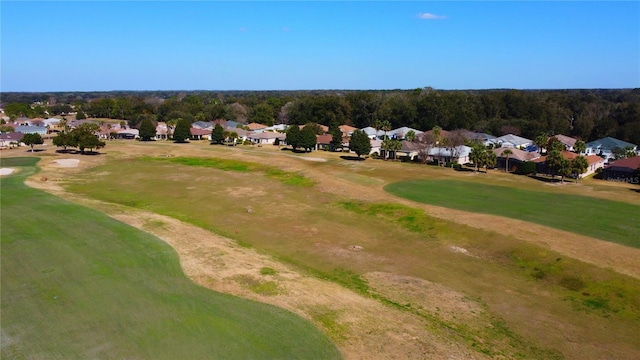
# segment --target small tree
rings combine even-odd
[[[211,144],[222,144],[226,137],[225,134],[224,128],[218,123],[217,123],[214,128],[211,135]]]
[[[89,149],[90,151],[104,147],[106,144],[100,140],[96,134],[100,129],[99,125],[92,123],[85,123],[70,132],[71,138],[69,145],[74,147],[78,147],[83,155],[85,149]]]
[[[146,119],[143,119],[140,125],[139,134],[142,141],[149,141],[154,138],[155,138],[156,134],[156,128],[153,124],[151,120],[144,118]]]
[[[333,125],[329,130],[329,132],[332,136],[332,139],[330,144],[332,152],[333,151],[337,151],[338,149],[342,149],[342,132],[338,126]]]
[[[506,157],[506,161],[505,170],[507,172],[509,172],[509,165],[508,167],[509,160],[509,156],[513,154],[513,151],[507,148],[508,149],[503,150],[501,154],[501,155]]]
[[[43,140],[40,134],[34,133],[26,133],[28,134],[24,134],[22,141],[25,145],[27,145],[31,147],[31,152],[35,151],[34,150],[34,145],[38,145],[43,144]]]
[[[317,139],[316,132],[317,131],[316,127],[311,124],[306,124],[300,132],[300,144],[298,144],[306,150],[304,151],[311,151],[311,149],[315,147],[317,143]]]
[[[79,109],[76,114],[76,120],[79,120],[86,119],[86,114],[81,110],[83,109]]]
[[[585,152],[586,150],[586,144],[585,142],[581,140],[577,140],[575,144],[574,145],[574,151],[579,154],[581,154]]]
[[[576,177],[576,183],[578,182],[582,174],[586,172],[589,166],[588,161],[584,156],[578,156],[572,160],[570,165],[571,171],[571,173],[575,175]]]
[[[534,139],[534,143],[538,148],[539,153],[542,154],[542,150],[546,147],[549,140],[548,135],[545,133],[541,133]]]
[[[565,160],[562,155],[561,151],[557,150],[558,149],[554,149],[549,151],[546,160],[546,164],[548,172],[554,177],[558,174],[560,170],[564,165],[563,160]]]
[[[349,144],[349,149],[355,152],[359,158],[363,155],[370,153],[371,149],[371,145],[370,140],[365,132],[360,130],[357,130],[352,133],[351,138]]]
[[[478,143],[473,146],[469,156],[470,160],[472,161],[476,168],[476,171],[479,171],[480,168],[484,166],[486,158],[487,152],[487,150],[484,145]]]
[[[189,139],[191,135],[190,130],[190,125],[187,121],[183,119],[179,119],[176,124],[175,130],[174,130],[173,134],[173,138],[174,142],[179,143],[185,143]]]
[[[488,173],[488,168],[494,168],[497,162],[497,155],[490,149],[486,149],[485,152],[485,157],[484,162],[485,168],[485,172]]]
[[[418,139],[418,156],[422,163],[427,163],[430,158],[429,154],[435,143],[435,138],[433,134],[429,133],[423,133]]]
[[[58,147],[62,147],[66,153],[67,147],[72,146],[73,142],[73,139],[70,133],[64,132],[60,132],[52,140],[53,145],[57,146]]]
[[[416,135],[415,131],[411,130],[409,130],[405,136],[405,139],[412,142],[416,140]]]
[[[296,125],[292,125],[287,129],[286,134],[286,140],[287,144],[291,145],[294,151],[297,147],[301,146],[300,145],[300,128]]]

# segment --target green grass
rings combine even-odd
[[[265,166],[259,164],[229,159],[215,158],[176,157],[166,158],[158,158],[144,157],[142,161],[158,161],[174,163],[188,166],[192,166],[212,168],[225,171],[248,172],[264,172],[267,177],[277,180],[287,185],[303,187],[310,187],[314,185],[313,181],[298,173],[287,172],[276,168]]]
[[[386,185],[385,190],[398,196],[420,202],[467,211],[503,216],[535,223],[633,247],[640,248],[640,205],[606,200],[576,195],[526,190],[471,182],[450,180],[411,180]]]
[[[105,165],[87,170],[69,183],[67,190],[109,202],[128,204],[177,218],[223,235],[294,265],[300,270],[333,282],[398,309],[415,315],[417,308],[386,294],[377,295],[378,291],[363,275],[374,270],[421,278],[441,284],[486,304],[487,316],[473,320],[441,319],[436,316],[423,318],[429,327],[456,343],[460,337],[471,347],[475,342],[477,350],[511,358],[554,358],[555,348],[574,356],[562,336],[547,337],[547,327],[573,327],[580,343],[597,343],[603,350],[598,354],[620,353],[614,342],[637,349],[635,328],[640,320],[638,281],[610,271],[563,257],[559,265],[555,263],[560,254],[496,232],[486,231],[431,217],[420,209],[392,203],[370,203],[334,195],[321,189],[288,186],[267,176],[250,172],[224,172],[201,166],[186,167],[173,163],[115,159]],[[251,287],[271,279],[262,276],[247,280],[247,290],[268,292],[274,290],[273,284]],[[338,323],[340,316],[320,312],[313,318],[326,324]],[[467,248],[472,257],[451,251],[451,245]],[[330,250],[346,250],[351,245],[362,245],[361,252],[335,252]],[[529,322],[529,316],[548,319],[549,323]],[[313,163],[321,171],[328,165]],[[387,179],[381,173],[376,178]]]
[[[24,178],[37,170],[32,167],[37,160],[19,160],[3,160],[3,166],[26,166],[18,175],[3,177],[1,184],[1,260],[2,358],[146,358],[150,359],[205,358],[241,359],[288,358],[339,358],[340,354],[332,343],[309,322],[291,313],[272,306],[214,292],[194,284],[182,273],[176,253],[167,244],[152,236],[94,211],[62,200],[46,193],[26,187],[23,183]],[[262,293],[275,291],[268,283],[255,290]]]

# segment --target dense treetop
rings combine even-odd
[[[310,122],[328,125],[345,124],[363,128],[387,120],[393,128],[405,126],[427,131],[437,125],[446,130],[464,128],[499,136],[509,132],[533,139],[541,133],[570,135],[587,141],[609,136],[640,145],[640,89],[514,90],[510,89],[445,91],[428,88],[411,90],[378,90],[364,91],[342,90],[290,91],[138,91],[38,93],[0,93],[6,115],[13,116],[43,117],[45,109],[51,114],[69,112],[71,105],[76,110],[81,110],[89,117],[124,119],[137,128],[144,118],[153,121],[167,121],[183,119],[189,122],[223,119],[246,123],[254,121],[266,124],[305,124]]]

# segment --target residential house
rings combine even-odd
[[[268,126],[261,124],[253,122],[246,125],[248,127],[250,131],[259,132],[264,132],[265,130]]]
[[[331,143],[333,138],[334,137],[330,134],[325,134],[321,135],[317,135],[317,139],[315,149],[318,150],[328,150],[333,151],[336,149],[332,149]]]
[[[239,142],[243,142],[247,140],[248,136],[251,132],[242,128],[232,127],[225,127],[224,130],[230,132],[235,132],[238,136],[237,141]]]
[[[339,128],[342,133],[343,133],[343,137],[346,136],[350,137],[353,132],[358,129],[355,127],[347,125],[340,125]]]
[[[376,130],[375,128],[371,127],[367,127],[362,129],[361,130],[365,132],[370,139],[374,140],[379,138],[383,136],[384,134],[384,132],[380,130]]]
[[[585,153],[588,155],[598,155],[605,158],[606,163],[614,159],[613,149],[617,148],[624,149],[630,146],[636,154],[638,150],[637,145],[633,144],[614,138],[610,137],[606,137],[601,139],[590,142],[586,144],[586,149]]]
[[[603,168],[605,163],[603,158],[596,155],[587,155],[583,157],[585,157],[587,161],[588,165],[587,170],[583,173],[579,175],[580,179],[596,172],[598,168]],[[541,156],[533,160],[536,164],[536,172],[541,173],[550,173],[546,163],[547,155]],[[570,161],[581,155],[572,152],[566,150],[561,152],[562,158]]]
[[[16,132],[12,132],[8,133],[4,133],[0,134],[0,148],[4,149],[7,148],[11,148],[20,145],[23,137],[24,137],[24,133]]]
[[[30,118],[26,117],[19,117],[15,119],[14,122],[19,125],[23,125],[28,126],[31,120]]]
[[[373,155],[380,156],[380,155],[382,152],[381,148],[382,146],[382,140],[376,139],[370,139],[370,143],[371,149],[369,155]]]
[[[237,128],[241,127],[244,128],[244,125],[238,122],[230,120],[217,120],[213,122],[223,121],[223,122],[227,123],[225,124],[220,123],[222,124],[220,125],[226,128]]]
[[[287,126],[283,124],[278,124],[264,128],[265,131],[278,132],[283,132],[286,130]]]
[[[396,152],[396,158],[403,158],[410,161],[416,160],[419,155],[420,148],[420,144],[412,141],[402,140],[401,143],[401,149]]]
[[[211,136],[212,130],[208,129],[202,129],[190,127],[191,140],[202,140],[206,139],[207,140],[211,140]]]
[[[134,139],[139,138],[139,130],[137,129],[129,129],[121,128],[117,129],[113,128],[109,131],[111,132],[116,131],[117,133],[117,138],[120,139],[126,139],[130,140]]]
[[[401,140],[405,139],[407,134],[410,130],[414,132],[416,136],[422,134],[423,132],[419,130],[408,127],[404,126],[406,127],[402,127],[388,131],[386,135],[393,139]]]
[[[440,129],[439,138],[435,144],[438,145],[443,138],[451,138],[453,134],[449,131]],[[435,141],[435,135],[433,129],[421,133],[417,135],[417,139],[422,142],[423,137],[426,136],[431,136]]]
[[[640,169],[640,156],[636,156],[630,158],[620,159],[613,162],[603,169],[602,174],[602,178],[605,180],[631,183],[636,184],[640,184],[640,175],[637,170]]]
[[[571,151],[575,151],[574,148],[575,144],[578,140],[578,139],[567,136],[560,134],[552,136],[554,137],[561,143],[564,145],[566,150]]]
[[[465,145],[461,145],[454,147],[434,147],[429,150],[428,154],[431,159],[436,160],[440,163],[449,163],[449,162],[461,164],[465,164],[471,162],[469,157],[472,149]]]
[[[476,142],[481,143],[485,146],[490,146],[491,144],[495,144],[496,137],[492,135],[485,133],[480,132],[464,131],[463,133],[465,137],[466,138],[472,141]]]
[[[44,126],[35,126],[25,125],[22,125],[15,127],[15,132],[19,132],[25,134],[38,134],[42,136],[43,136],[47,135],[48,131],[48,129]]]
[[[164,122],[158,122],[157,126],[156,127],[156,132],[155,139],[158,140],[167,140],[171,137],[173,130],[173,128],[169,126]]]
[[[249,132],[247,135],[247,139],[253,143],[258,145],[269,144],[274,144],[277,138],[283,144],[287,135],[282,133],[266,132],[257,133],[253,132]]]
[[[493,142],[499,147],[516,148],[523,149],[534,143],[531,139],[527,139],[513,134],[508,134],[497,138]]]
[[[213,129],[215,125],[211,122],[199,121],[197,121],[191,124],[191,126],[192,128],[204,130],[213,130]]]
[[[532,161],[541,156],[536,152],[530,152],[523,150],[515,148],[500,147],[492,150],[497,156],[497,160],[496,167],[498,168],[505,169],[507,165],[507,156],[502,153],[507,149],[512,152],[508,157],[508,161],[509,171],[515,171],[519,163],[527,161]]]

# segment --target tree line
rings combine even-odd
[[[136,128],[146,119],[155,122],[184,120],[189,123],[219,119],[233,120],[241,123],[258,122],[266,125],[315,123],[329,126],[345,124],[359,128],[374,127],[377,122],[386,121],[394,128],[405,126],[425,131],[436,126],[446,130],[463,129],[489,133],[498,136],[509,133],[531,138],[543,133],[550,135],[563,134],[589,141],[609,136],[640,145],[640,89],[531,90],[467,90],[454,91],[436,90],[428,87],[410,90],[361,91],[328,91],[196,92],[138,92],[92,93],[96,98],[66,93],[58,97],[54,106],[35,105],[23,99],[36,99],[38,95],[30,93],[2,93],[5,113],[11,117],[40,115],[48,108],[54,113],[68,111],[70,106],[89,117],[123,119]],[[74,99],[65,105],[61,103],[61,98]],[[45,101],[54,95],[49,94],[37,99]]]

